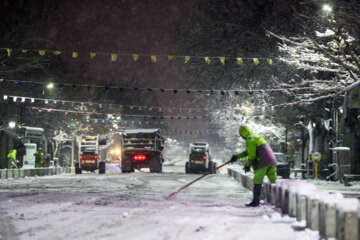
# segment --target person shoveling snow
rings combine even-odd
[[[255,172],[254,180],[253,199],[251,203],[245,205],[251,207],[255,207],[259,206],[260,202],[260,196],[263,180],[266,175],[271,183],[275,183],[277,178],[276,167],[276,159],[274,154],[270,146],[263,137],[252,133],[251,129],[246,126],[241,126],[239,129],[239,133],[242,138],[246,141],[246,149],[244,152],[233,155],[230,161],[232,163],[236,162],[238,158],[243,158],[247,157],[247,161],[243,170],[247,173],[249,171],[251,166]]]

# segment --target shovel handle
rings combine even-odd
[[[172,193],[166,197],[166,199],[170,198],[174,195],[191,185],[197,181],[210,174],[211,174],[222,167],[230,163],[232,161],[228,161],[216,168],[211,170],[211,171],[205,173],[201,176],[195,179],[189,183],[180,188],[178,191]]]

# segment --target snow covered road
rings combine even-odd
[[[226,175],[218,174],[209,176],[191,186],[178,194],[174,199],[167,200],[163,198],[200,175],[184,174],[184,166],[164,167],[164,173],[158,174],[143,172],[137,172],[129,174],[112,173],[103,175],[93,174],[85,174],[81,175],[67,174],[56,176],[4,180],[0,180],[0,239],[180,239],[257,239],[262,238],[279,240],[284,239],[317,239],[317,234],[306,230],[294,231],[294,220],[282,217],[270,207],[264,206],[257,208],[245,208],[244,204],[251,200],[251,193],[245,189],[237,182]]]

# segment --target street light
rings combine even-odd
[[[54,88],[54,84],[52,83],[48,83],[46,87],[48,88],[46,89],[53,89]]]
[[[9,122],[9,128],[13,129],[14,127],[15,129],[16,123],[14,121],[10,121],[12,122]]]
[[[324,4],[322,8],[323,11],[328,14],[332,12],[332,7],[328,4]]]

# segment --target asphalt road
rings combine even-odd
[[[251,193],[230,177],[222,174],[213,174],[192,185],[170,200],[164,198],[200,175],[194,174],[185,174],[183,163],[174,166],[164,166],[164,173],[158,174],[145,172],[138,172],[127,174],[112,172],[104,175],[94,174],[67,174],[55,176],[0,180],[0,239],[252,239],[266,237],[266,239],[307,239],[309,232],[294,230],[296,224],[293,219],[282,217],[273,209],[265,205],[257,208],[247,208],[243,205],[251,200]]]

